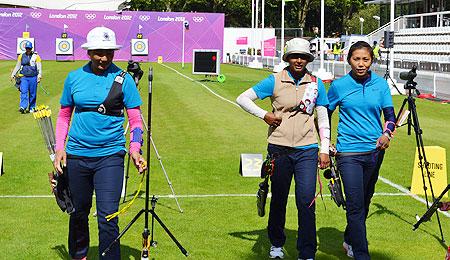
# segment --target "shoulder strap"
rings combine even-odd
[[[122,70],[120,74],[116,76],[112,86],[106,98],[103,102],[102,104],[106,110],[105,113],[109,115],[123,116],[124,114],[123,92],[122,91],[123,82],[125,78],[126,72]]]
[[[31,56],[29,56],[24,53],[22,53],[21,58],[21,65],[24,66],[30,66],[30,62],[32,55],[31,53]],[[25,64],[24,61],[24,57],[25,59]]]
[[[316,77],[308,71],[307,73],[308,73],[311,78],[312,82],[315,82],[316,84],[317,80],[317,77]]]
[[[84,108],[76,108],[80,112],[97,112],[106,115],[124,117],[124,108],[122,86],[125,78],[126,72],[122,70],[119,75],[116,76],[111,88],[107,96],[103,102],[96,107]]]

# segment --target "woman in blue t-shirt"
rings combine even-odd
[[[342,176],[346,200],[347,212],[347,226],[345,230],[343,246],[348,256],[358,259],[370,259],[366,234],[366,220],[371,199],[373,195],[379,172],[384,156],[384,152],[389,146],[395,126],[395,118],[390,89],[386,81],[369,69],[374,59],[374,54],[370,45],[362,40],[352,45],[349,51],[347,60],[352,69],[350,73],[332,83],[328,92],[330,119],[334,110],[339,106],[339,121],[337,131],[337,164]],[[381,119],[381,111],[384,115],[384,128]]]
[[[60,102],[61,106],[56,125],[56,153],[54,165],[59,172],[63,173],[61,163],[67,168],[66,174],[75,212],[71,213],[69,224],[69,253],[72,259],[86,259],[89,247],[89,231],[88,218],[92,202],[92,197],[94,190],[96,195],[96,205],[99,234],[99,259],[120,259],[120,243],[115,244],[106,255],[102,256],[103,251],[119,236],[118,222],[117,217],[108,222],[105,217],[118,211],[123,181],[124,163],[124,157],[126,153],[124,131],[124,109],[126,111],[130,125],[130,158],[140,173],[146,169],[146,163],[140,154],[143,133],[140,106],[142,102],[134,81],[131,76],[112,63],[115,51],[122,46],[116,45],[115,32],[105,27],[96,27],[87,34],[87,42],[81,46],[86,50],[91,61],[83,67],[69,73],[65,81],[64,88]]]

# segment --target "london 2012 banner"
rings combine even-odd
[[[180,62],[182,56],[184,21],[189,21],[189,30],[185,30],[184,45],[184,58],[186,62],[192,62],[192,49],[216,49],[223,50],[224,14],[216,13],[193,13],[125,11],[121,13],[100,11],[80,11],[15,8],[0,8],[0,60],[9,60],[17,58],[17,38],[21,38],[24,32],[29,32],[29,37],[34,39],[35,51],[45,60],[55,60],[56,38],[60,38],[63,32],[67,33],[67,37],[73,39],[73,55],[76,60],[88,60],[87,52],[80,47],[86,40],[87,33],[93,28],[99,26],[105,26],[116,32],[117,44],[124,46],[115,53],[115,60],[127,60],[132,58],[131,53],[132,49],[131,42],[138,34],[142,34],[142,39],[148,39],[148,55],[144,60],[157,61],[160,55],[165,62]]]

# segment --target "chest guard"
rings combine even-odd
[[[77,111],[82,112],[97,112],[104,115],[123,117],[124,115],[124,108],[122,87],[123,83],[126,73],[125,71],[121,71],[121,73],[116,76],[111,88],[105,100],[100,104],[96,107],[81,108],[77,107]]]
[[[317,79],[314,75],[310,75],[311,79],[311,82],[307,83],[305,86],[305,91],[303,96],[298,105],[290,109],[291,112],[300,112],[311,115],[313,114],[317,99],[318,95],[318,88]]]
[[[21,71],[20,73],[27,77],[33,77],[38,75],[37,68],[36,64],[35,63],[32,67],[31,63],[31,59],[33,58],[34,53],[30,53],[32,54],[29,56],[24,53],[21,57],[21,64],[22,66]]]

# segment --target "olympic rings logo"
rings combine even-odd
[[[36,19],[40,18],[42,14],[39,12],[32,12],[30,13],[31,17]]]
[[[197,23],[203,22],[205,18],[203,17],[196,16],[192,18],[193,21]]]
[[[91,14],[93,13],[89,14],[85,14],[85,18],[89,20],[92,20],[96,18],[96,14]]]
[[[146,44],[142,41],[136,41],[134,44],[134,50],[138,52],[144,52],[146,48]]]
[[[59,50],[63,52],[65,52],[69,51],[70,47],[71,47],[70,43],[66,40],[59,42],[58,47]]]
[[[140,20],[146,22],[144,21],[149,21],[150,20],[150,16],[148,15],[140,15],[139,18]]]

